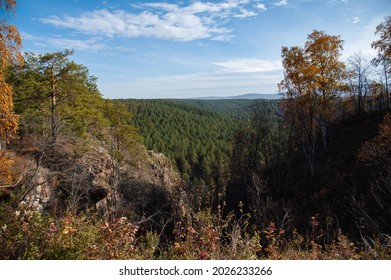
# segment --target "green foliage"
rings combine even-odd
[[[25,54],[25,63],[22,69],[10,68],[8,72],[8,81],[15,87],[15,110],[20,116],[20,126],[19,135],[29,137],[39,148],[41,152],[55,142],[59,135],[69,140],[75,137],[76,141],[75,150],[80,150],[80,147],[87,143],[90,136],[106,142],[113,156],[119,162],[126,158],[138,156],[140,149],[140,140],[136,130],[131,124],[132,116],[124,105],[118,102],[103,99],[96,85],[97,78],[89,74],[89,70],[83,65],[78,64],[68,58],[74,52],[66,50],[66,51],[39,55],[30,52]]]
[[[183,99],[181,100],[176,100],[177,103],[181,103],[199,107],[206,109],[228,116],[232,117],[236,119],[243,120],[247,119],[249,116],[249,112],[248,108],[252,106],[255,100],[256,101],[266,104],[271,107],[273,104],[277,104],[277,100],[264,100],[238,99],[228,100],[230,99],[214,100],[201,100]]]
[[[80,136],[84,136],[90,132],[98,133],[101,127],[107,125],[108,121],[104,118],[103,111],[103,100],[96,86],[96,78],[90,75],[88,70],[85,66],[77,64],[67,58],[73,53],[69,51],[65,51],[51,54],[39,55],[31,53],[25,53],[25,63],[23,69],[10,69],[8,76],[8,80],[13,86],[15,90],[15,109],[20,115],[21,126],[20,131],[23,135],[32,133],[45,137],[50,134],[70,134]]]
[[[231,151],[231,141],[232,134],[239,121],[231,116],[210,110],[211,106],[202,107],[193,105],[195,101],[177,100],[123,100],[123,102],[134,115],[133,120],[133,124],[138,128],[140,133],[144,140],[144,144],[150,149],[162,152],[171,160],[174,166],[181,173],[183,178],[190,179],[192,182],[202,180],[212,186],[223,184],[223,178],[227,172],[228,161]],[[232,100],[231,103],[236,104]]]
[[[122,162],[122,159],[131,157],[135,158],[139,155],[140,145],[141,140],[137,133],[137,130],[131,124],[132,119],[132,115],[127,109],[125,105],[117,101],[105,100],[103,112],[105,117],[108,121],[109,125],[107,132],[108,132],[104,138],[110,146],[110,152],[118,162]]]
[[[249,116],[249,106],[255,101],[251,100],[129,100],[121,100],[133,114],[132,124],[137,127],[148,149],[162,152],[170,159],[174,167],[181,173],[182,178],[199,186],[206,184],[210,188],[217,187],[220,192],[224,192],[229,173],[229,163],[232,150],[232,141],[233,133],[241,122]],[[264,100],[258,102],[270,107],[276,106],[276,101]]]

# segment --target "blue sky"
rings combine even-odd
[[[28,52],[42,53],[74,49],[73,60],[88,67],[91,73],[98,78],[98,87],[105,98],[181,98],[211,96],[226,96],[250,93],[277,93],[277,83],[282,79],[281,46],[304,45],[307,37],[314,29],[322,30],[331,35],[340,35],[344,42],[343,60],[360,51],[368,60],[376,55],[369,45],[374,39],[375,26],[391,13],[391,1],[387,0],[223,0],[214,1],[194,0],[173,1],[78,0],[17,0],[16,18],[10,21],[18,27],[23,39],[23,51]]]

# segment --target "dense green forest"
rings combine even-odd
[[[279,100],[112,100],[103,98],[88,68],[72,60],[73,51],[69,50],[44,54],[20,53],[21,42],[17,29],[9,28],[6,40],[0,41],[0,95],[0,259],[391,259],[391,245],[391,100],[389,91],[391,16],[377,27],[376,34],[389,39],[374,41],[372,45],[378,56],[372,60],[371,68],[378,69],[379,79],[373,80],[363,72],[361,56],[356,54],[347,64],[340,59],[343,42],[339,36],[332,36],[320,31],[310,33],[304,46],[282,47],[284,77],[278,86],[283,98]],[[5,1],[7,9],[14,9],[14,1]]]
[[[255,100],[135,100],[121,100],[133,114],[132,123],[137,129],[139,133],[143,138],[143,142],[148,149],[164,153],[172,162],[174,166],[181,174],[185,181],[190,181],[197,185],[208,185],[212,188],[216,186],[220,189],[224,190],[229,174],[229,162],[232,151],[232,140],[234,132],[249,116],[249,110]],[[277,101],[262,100],[266,105],[276,107]]]
[[[233,118],[241,120],[249,118],[249,113],[248,108],[253,104],[255,99],[232,99],[208,100],[186,99],[176,99],[175,102],[182,104],[186,104],[208,109],[212,111],[220,113],[223,115],[229,116]],[[277,104],[276,100],[258,99],[268,103],[273,103]]]

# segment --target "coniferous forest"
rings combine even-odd
[[[391,67],[391,17],[386,17],[373,32],[381,37],[371,45],[378,55],[370,62],[364,61],[360,54],[353,55],[346,62],[341,59],[342,37],[315,30],[309,34],[303,46],[282,47],[281,54],[285,76],[278,86],[281,96],[278,100],[255,99],[213,100],[178,99],[103,99],[97,84],[97,77],[92,76],[88,68],[71,58],[75,51],[67,50],[45,54],[21,53],[21,39],[16,27],[1,21],[0,39],[0,259],[391,259],[391,108],[390,81]],[[13,12],[15,1],[1,1],[1,8]]]

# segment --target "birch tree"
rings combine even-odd
[[[279,83],[279,88],[285,97],[281,103],[281,107],[287,120],[295,130],[297,143],[307,159],[310,174],[313,175],[315,159],[315,148],[317,137],[321,136],[321,142],[324,150],[328,149],[328,123],[334,116],[334,104],[341,91],[346,87],[344,81],[347,77],[345,64],[339,61],[341,54],[343,43],[339,36],[332,36],[320,31],[315,30],[308,37],[304,47],[295,46],[290,48],[286,47],[282,47],[282,61],[284,69],[284,79]]]

